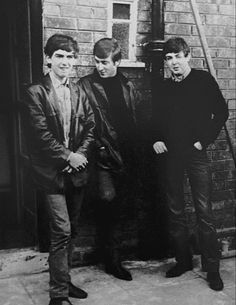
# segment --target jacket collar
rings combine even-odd
[[[57,96],[53,86],[52,81],[49,74],[47,74],[43,77],[42,82],[43,85],[47,91],[49,96],[49,100],[56,111],[56,113],[59,113],[60,115],[60,110],[59,105],[57,100]],[[78,99],[78,89],[76,85],[69,79],[68,82],[68,86],[70,90],[71,107],[72,115],[72,116],[75,114],[76,106]]]
[[[120,80],[122,84],[128,84],[129,80],[119,71],[119,68],[117,71],[117,76]],[[92,75],[93,75],[94,82],[100,83],[101,85],[101,77],[100,77],[98,72],[97,72],[96,68],[95,68]]]
[[[101,78],[98,73],[96,69],[95,68],[93,74],[92,72],[93,84],[94,86],[99,92],[107,103],[108,103],[107,97],[101,81]],[[129,102],[129,80],[121,73],[120,73],[118,69],[117,74],[119,81],[120,79],[122,89],[123,91],[125,101],[129,107],[130,100]]]

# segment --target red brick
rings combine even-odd
[[[107,22],[104,20],[85,19],[78,19],[78,29],[81,30],[98,31],[103,31],[105,32],[107,28]]]
[[[233,16],[235,15],[235,11],[232,6],[233,5],[220,5],[219,8],[219,13],[222,14],[226,15]]]
[[[195,2],[200,3],[202,4],[198,4],[199,6],[203,4],[202,3],[216,4],[217,0],[198,0]]]
[[[102,19],[107,20],[107,9],[105,8],[93,8],[93,13],[94,11],[93,17],[96,19]]]
[[[225,68],[228,68],[229,64],[229,60],[225,59],[215,59],[213,60],[213,64],[215,68],[216,69],[223,68],[227,69]]]
[[[235,34],[235,29],[231,27],[227,26],[213,25],[209,25],[205,27],[204,26],[204,31],[206,36],[212,36],[217,37],[221,36],[226,37],[233,37]],[[195,26],[193,31],[193,35],[197,35],[198,34],[197,27]]]
[[[219,57],[226,58],[234,58],[235,56],[235,50],[232,49],[222,48],[223,49],[219,49],[217,53],[218,58]]]
[[[94,68],[95,67],[93,67],[77,66],[77,76],[80,78],[84,76],[93,72]]]
[[[104,7],[106,8],[107,6],[108,0],[77,0],[77,4],[82,6],[97,7]]]
[[[217,2],[217,4],[228,5],[232,4],[232,0],[217,0],[216,4]]]
[[[223,95],[226,100],[231,99],[235,99],[236,98],[236,94],[235,90],[222,90]]]
[[[149,22],[139,22],[138,24],[137,31],[140,33],[151,33],[151,23]]]
[[[58,5],[50,4],[44,4],[43,7],[43,11],[44,15],[59,16],[60,16],[60,7]]]
[[[175,35],[173,34],[182,35],[190,35],[191,33],[191,29],[190,25],[170,24],[166,24],[165,31],[168,35],[169,34]]]
[[[138,9],[140,10],[144,10],[149,11],[147,10],[151,11],[152,1],[153,0],[139,0],[138,3]]]
[[[219,48],[222,47],[230,47],[230,40],[229,38],[217,37],[207,37],[207,40],[209,47],[215,47]]]
[[[210,24],[223,25],[233,25],[234,23],[234,19],[235,18],[226,16],[218,15],[206,15],[206,24]]]
[[[213,149],[222,149],[222,150],[227,148],[228,147],[227,142],[226,140],[216,140],[214,143],[213,145],[212,143]]]
[[[78,32],[75,30],[70,30],[60,29],[60,33],[62,33],[66,35],[68,35],[74,38],[74,39],[78,41]],[[58,29],[46,28],[45,31],[44,37],[45,43],[47,39],[51,36],[57,33],[58,33]]]
[[[165,11],[180,12],[190,12],[191,10],[189,2],[183,2],[167,1],[165,7]]]
[[[191,56],[194,57],[204,57],[203,49],[201,48],[191,48]]]
[[[225,181],[214,181],[213,179],[212,184],[213,191],[219,191],[217,190],[221,191],[219,190],[225,190]]]
[[[234,78],[233,80],[229,80],[229,88],[234,89],[236,88],[236,81]]]
[[[195,22],[194,18],[192,13],[179,13],[178,15],[178,19],[179,23],[183,23],[194,24]]]
[[[76,20],[72,18],[68,18],[50,17],[45,17],[45,26],[50,28],[67,29],[77,29],[77,27]]]
[[[229,151],[225,151],[223,150],[221,151],[213,151],[212,154],[212,160],[222,160],[231,159],[231,155]]]
[[[138,13],[138,21],[151,21],[151,11],[149,11],[139,10]]]
[[[78,42],[92,42],[93,40],[93,36],[91,32],[83,31],[79,32],[78,33]]]
[[[91,43],[79,43],[79,54],[84,55],[93,54],[93,45],[95,44]]]
[[[221,69],[217,70],[217,76],[220,78],[227,78],[234,79],[235,77],[235,70],[231,68],[227,68],[229,69]]]
[[[225,188],[228,189],[235,190],[235,186],[236,182],[235,180],[227,180],[225,183]]]
[[[76,0],[45,0],[44,3],[54,3],[58,5],[74,5],[76,4]]]
[[[92,55],[79,55],[77,59],[76,60],[76,65],[87,66],[94,66],[94,59]]]
[[[230,43],[232,48],[235,48],[236,46],[236,40],[234,36],[232,39],[231,37],[231,43]]]
[[[217,81],[221,90],[224,89],[229,89],[230,88],[229,81],[230,80],[222,79],[218,79],[218,81]]]
[[[228,109],[231,110],[236,110],[236,101],[234,100],[229,100],[228,103]]]
[[[72,6],[61,6],[61,15],[67,17],[85,18],[92,18],[93,16],[93,9],[89,7],[77,6],[78,7]]]
[[[191,58],[191,66],[192,68],[203,69],[204,67],[204,60],[202,59]]]
[[[201,3],[201,5],[198,5],[198,8],[200,13],[209,14],[214,14],[218,12],[218,6],[214,4],[206,4]]]

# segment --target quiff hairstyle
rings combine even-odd
[[[164,59],[166,55],[168,53],[178,53],[182,51],[183,51],[184,54],[186,58],[190,52],[190,49],[188,45],[184,39],[180,37],[175,37],[168,39],[164,44],[163,51],[163,55]]]
[[[121,48],[116,39],[112,38],[103,38],[101,39],[95,43],[93,51],[94,56],[95,56],[101,59],[104,59],[110,56],[111,54],[111,58],[114,63],[117,61],[121,60],[122,55],[121,54]]]
[[[70,36],[62,34],[54,34],[48,39],[46,44],[44,50],[46,56],[52,57],[53,53],[60,49],[69,52],[73,51],[74,53],[75,58],[77,57],[79,50],[79,48],[76,40],[75,40]]]

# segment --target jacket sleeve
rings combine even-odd
[[[81,153],[88,157],[94,147],[94,140],[95,120],[94,113],[87,97],[86,94],[79,84],[78,83],[79,93],[79,100],[80,98],[79,104],[82,105],[84,114],[85,114],[84,121],[84,130],[83,139],[76,152]]]
[[[137,124],[137,111],[138,101],[138,97],[136,91],[132,82],[130,80],[128,83],[129,87],[129,91],[131,102],[131,107],[132,117],[135,124]]]
[[[207,73],[207,74],[209,78],[206,82],[207,85],[205,95],[206,93],[207,103],[209,103],[209,110],[211,114],[211,119],[209,120],[205,130],[204,134],[201,135],[200,139],[199,139],[203,146],[208,146],[209,144],[214,142],[228,117],[228,108],[226,104],[225,100],[214,77],[209,73]]]
[[[94,144],[94,149],[99,148],[104,146],[104,144],[100,141],[99,132],[98,130],[100,125],[99,115],[97,114],[95,105],[95,97],[92,91],[91,85],[88,79],[86,77],[80,79],[77,84],[82,90],[85,94],[88,100],[88,102],[92,110],[94,115],[94,119],[95,125],[93,131],[95,141]]]
[[[25,97],[22,103],[22,113],[23,123],[28,140],[32,140],[48,159],[52,161],[62,165],[66,162],[71,151],[63,145],[57,141],[53,134],[50,130],[48,126],[46,115],[43,104],[46,102],[46,93],[43,88],[38,85],[34,85],[29,87],[25,92]]]

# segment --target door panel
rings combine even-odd
[[[20,115],[20,101],[23,97],[23,88],[25,84],[31,82],[37,77],[34,71],[40,72],[40,64],[42,70],[42,52],[41,48],[42,42],[42,25],[41,21],[42,15],[41,0],[9,0],[4,5],[4,9],[0,9],[0,17],[2,22],[5,26],[1,40],[1,67],[4,72],[4,78],[0,95],[0,203],[0,248],[8,248],[35,245],[37,237],[37,210],[36,206],[35,193],[29,178],[29,174],[24,170],[22,156],[25,152],[21,128]],[[38,51],[38,61],[32,62],[32,51],[35,47]],[[41,27],[37,30],[35,24]],[[33,31],[37,31],[37,37]],[[38,67],[33,70],[33,66]],[[30,21],[34,18],[34,22]]]

